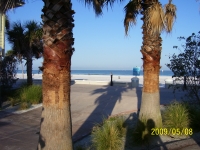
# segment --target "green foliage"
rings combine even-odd
[[[199,93],[200,88],[199,84],[200,76],[200,59],[199,61],[200,55],[200,32],[197,33],[199,34],[193,34],[187,38],[183,37],[179,37],[180,40],[185,40],[185,44],[183,46],[184,50],[185,51],[177,55],[173,54],[173,55],[169,57],[170,61],[170,63],[166,66],[174,73],[173,77],[175,77],[177,82],[182,84],[182,86],[175,86],[177,87],[173,90],[175,91],[178,89],[184,90],[188,93],[185,96],[189,99],[196,100],[200,102],[200,97]],[[179,48],[176,46],[174,46],[174,48]]]
[[[123,145],[123,141],[122,138],[124,135],[125,130],[123,126],[124,122],[124,119],[120,117],[115,117],[104,121],[102,126],[97,125],[94,129],[92,133],[92,138],[93,146],[98,150],[121,150]]]
[[[174,102],[170,104],[163,113],[163,123],[164,127],[170,129],[175,128],[175,129],[179,128],[181,130],[185,128],[189,128],[190,122],[190,120],[188,108],[186,104],[177,102]]]
[[[14,89],[9,88],[5,88],[2,86],[0,86],[0,94],[2,94],[1,97],[2,103],[4,101],[8,101],[6,100],[10,101],[11,105],[12,106],[17,105],[15,104],[19,103],[19,101],[16,95],[16,90]]]
[[[200,118],[200,106],[198,105],[188,105],[189,116],[190,120],[190,126],[194,131],[195,132],[199,132],[200,130],[200,120],[199,122]]]
[[[0,108],[2,104],[5,100],[6,94],[6,90],[10,89],[12,86],[16,81],[16,73],[17,67],[16,69],[17,63],[17,62],[14,56],[12,55],[8,55],[10,56],[5,56],[4,59],[0,60]]]
[[[27,102],[22,102],[20,105],[20,110],[25,110],[31,107],[31,103]]]
[[[76,145],[75,150],[85,150],[85,148],[81,146],[77,146]]]
[[[8,55],[10,56],[6,56],[3,60],[0,60],[0,86],[2,86],[2,88],[11,88],[12,86],[16,81],[16,75],[17,65],[17,61],[13,55]]]
[[[151,139],[152,135],[151,134],[151,129],[154,128],[155,128],[155,123],[150,119],[148,120],[144,118],[140,120],[138,120],[136,127],[134,129],[132,137],[133,139],[134,144],[139,145],[149,145],[149,143]]]
[[[113,122],[115,125],[120,134],[121,137],[123,137],[126,132],[126,130],[125,126],[126,128],[125,119],[123,116],[114,116],[116,117],[111,117],[107,120],[105,121],[109,122]]]
[[[31,86],[24,86],[18,90],[18,95],[21,102],[26,102],[32,104],[37,104],[42,102],[42,87],[38,85],[33,85]]]
[[[19,99],[18,99],[15,97],[8,97],[9,102],[10,100],[10,105],[13,106],[14,106],[20,103]]]
[[[38,23],[34,21],[28,21],[24,24],[22,26],[21,22],[18,21],[13,23],[12,28],[7,31],[8,40],[12,46],[14,53],[22,63],[22,59],[25,59],[26,61],[27,73],[27,83],[30,85],[32,85],[32,57],[39,58],[41,57],[43,52],[42,39],[42,29],[40,25],[38,25]]]
[[[42,87],[39,85],[26,86],[28,85],[26,84],[22,84],[22,86],[18,89],[0,89],[0,92],[2,92],[4,97],[3,97],[5,101],[10,101],[10,105],[13,106],[20,104],[20,109],[25,109],[29,108],[32,104],[37,104],[42,102]]]
[[[15,22],[12,24],[12,28],[7,31],[8,39],[8,41],[12,44],[14,53],[15,54],[18,56],[22,56],[27,59],[29,57],[30,54],[32,58],[32,55],[37,58],[41,57],[41,55],[43,51],[41,40],[42,38],[42,29],[40,25],[38,25],[38,23],[34,21],[28,21],[22,25],[21,22],[17,21],[19,22]]]

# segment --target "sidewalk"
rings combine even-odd
[[[79,85],[75,84],[71,86],[71,104],[72,122],[73,142],[88,134],[95,123],[102,121],[102,117],[104,116],[117,115],[115,114],[126,113],[137,112],[141,102],[141,98],[142,88],[132,88],[120,86],[113,86],[87,85]],[[39,133],[39,128],[41,112],[41,107],[32,110],[21,114],[16,114],[0,111],[0,150],[35,150],[37,146]],[[161,104],[167,104],[175,98],[171,90],[163,88],[160,89],[161,100]],[[192,145],[199,147],[194,139],[190,139],[191,140],[187,145]],[[178,97],[182,96],[180,92],[177,96]],[[172,145],[178,145],[177,142]]]

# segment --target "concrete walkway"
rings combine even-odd
[[[124,113],[136,112],[140,106],[141,102],[141,98],[142,88],[135,88],[120,86],[111,86],[89,85],[81,85],[75,84],[71,86],[71,102],[72,120],[73,140],[75,141],[88,134],[95,123],[101,122],[103,116],[109,116],[117,114]],[[39,133],[39,128],[41,112],[42,108],[40,107],[35,109],[21,114],[17,114],[9,113],[4,111],[0,111],[0,150],[35,150],[37,146]],[[167,104],[175,99],[171,89],[160,88],[161,104]],[[186,145],[191,145],[196,146],[200,149],[198,144],[196,140],[190,139],[193,141]],[[179,93],[175,96],[178,98],[183,94]]]

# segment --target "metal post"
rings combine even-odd
[[[184,89],[188,88],[186,86],[186,76],[184,76]]]
[[[113,74],[111,72],[111,81],[110,86],[113,86],[113,81],[112,80]]]

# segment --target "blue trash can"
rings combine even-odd
[[[140,68],[138,67],[134,67],[133,70],[133,75],[135,76],[139,76],[140,74]]]

